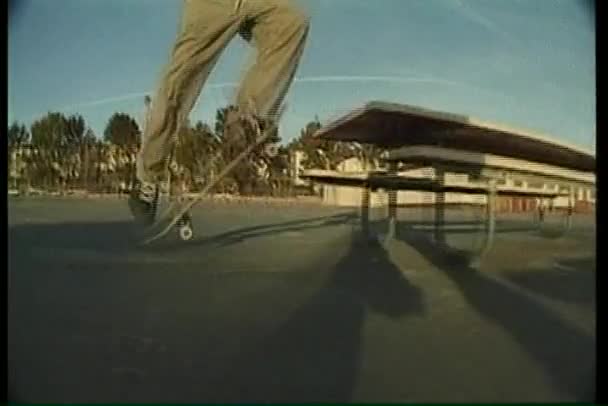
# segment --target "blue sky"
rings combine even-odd
[[[324,122],[370,100],[381,100],[411,104],[468,115],[542,132],[589,149],[595,149],[595,20],[584,0],[300,0],[299,4],[311,15],[311,33],[296,80],[287,97],[289,107],[282,122],[281,135],[285,141],[297,136],[300,128],[317,115]],[[16,0],[17,5],[11,12],[9,27],[9,119],[29,123],[50,110],[82,114],[96,133],[100,136],[110,115],[117,110],[140,118],[143,107],[143,94],[154,90],[161,71],[166,63],[176,34],[182,1],[176,0]],[[249,46],[237,37],[225,51],[191,116],[192,120],[210,121],[216,109],[232,100],[234,89],[230,84],[237,82],[252,54]]]

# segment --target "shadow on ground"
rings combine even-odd
[[[507,270],[501,274],[510,281],[522,287],[551,299],[558,300],[563,302],[591,307],[595,307],[596,301],[595,291],[596,263],[595,258],[588,257],[568,258],[561,259],[547,267],[522,271],[518,270]]]
[[[202,392],[200,398],[207,399],[209,393],[213,402],[229,403],[236,402],[272,403],[279,402],[350,402],[357,379],[361,355],[361,331],[368,312],[378,313],[394,319],[414,314],[419,315],[425,312],[420,290],[409,283],[380,247],[368,245],[358,237],[352,243],[350,251],[335,267],[325,286],[273,333],[247,345],[226,371],[207,393]]]
[[[239,243],[249,239],[271,235],[282,232],[297,231],[304,231],[349,223],[357,217],[353,212],[329,216],[312,217],[276,223],[241,228],[210,236],[202,236],[187,242],[179,241],[173,233],[161,240],[148,246],[139,246],[138,243],[142,237],[141,228],[129,221],[90,223],[28,224],[13,226],[9,228],[9,244],[18,247],[34,247],[47,249],[94,250],[100,253],[124,253],[136,250],[142,250],[150,249],[156,251],[168,250],[173,251],[180,248],[188,248],[202,246],[227,246]],[[17,255],[23,252],[15,251],[10,254]]]
[[[467,302],[483,317],[503,327],[524,350],[543,368],[556,390],[573,397],[579,401],[592,401],[595,396],[595,339],[570,326],[548,308],[507,284],[501,283],[499,279],[469,266],[467,254],[434,242],[430,234],[418,232],[405,228],[399,228],[398,239],[415,249],[449,278],[462,293]],[[544,286],[545,294],[549,294],[550,286]],[[586,279],[587,275],[583,270],[582,277]],[[590,264],[590,259],[584,262]]]
[[[320,260],[297,276],[253,272],[228,278],[220,293],[201,275],[208,271],[168,272],[167,266],[154,263],[106,263],[103,256],[111,253],[130,256],[133,228],[126,222],[103,224],[29,224],[12,227],[9,232],[10,267],[12,271],[9,299],[10,392],[20,401],[33,402],[237,402],[350,402],[356,385],[362,356],[361,334],[364,322],[370,312],[396,318],[424,314],[422,292],[406,280],[381,247],[371,246],[353,234],[329,243],[327,256],[335,256],[334,248],[349,245],[341,259],[328,265]],[[237,310],[251,315],[260,313],[264,300],[271,296],[277,311],[268,313],[273,317],[304,295],[303,301],[277,327],[261,334],[255,321],[227,328],[223,315]],[[346,221],[351,217],[338,216],[254,227],[230,232],[211,238],[223,245],[286,229],[306,229],[312,220],[320,223],[314,227]],[[76,256],[61,255],[59,249],[95,251],[100,263],[82,263]],[[266,294],[243,306],[252,285],[258,284]],[[214,307],[213,301],[228,295],[234,298],[234,308]],[[307,294],[297,292],[310,280],[320,281]],[[34,250],[57,252],[56,256],[37,257]],[[279,296],[273,288],[279,279],[286,283]],[[227,342],[237,343],[236,351],[226,350]],[[187,318],[171,306],[192,312]],[[166,313],[149,316],[154,309],[165,309]],[[121,331],[130,331],[132,336],[153,337],[132,339]],[[165,350],[149,352],[151,346],[161,347],[159,340]],[[188,258],[181,258],[184,267],[188,267]],[[221,348],[226,356],[217,359]],[[184,367],[183,360],[190,360],[190,366]]]
[[[104,261],[107,257],[133,258],[134,249],[135,228],[128,222],[105,223],[23,224],[9,228],[9,390],[23,402],[134,402],[187,403],[312,402],[352,402],[363,357],[362,329],[368,316],[378,314],[397,319],[426,313],[421,290],[408,281],[383,249],[350,234],[327,242],[324,255],[334,261],[317,260],[307,272],[289,273],[239,272],[214,282],[207,268],[223,266],[220,254],[213,264],[193,269],[189,255],[170,255],[171,241],[150,248],[176,260],[174,264],[153,262],[145,254],[128,261]],[[407,230],[398,237],[419,252],[454,283],[471,307],[493,324],[499,325],[541,366],[557,390],[583,401],[593,400],[595,376],[595,340],[572,327],[540,303],[498,279],[468,267],[463,256],[435,245],[426,234]],[[306,231],[348,223],[355,214],[341,214],[242,228],[192,241],[189,246],[210,248],[190,251],[196,256],[247,240],[287,231]],[[542,294],[567,301],[585,301],[558,290],[560,283],[510,277],[515,283]],[[81,261],[78,252],[89,252],[94,260]],[[588,266],[592,259],[580,264],[561,264],[575,268]],[[279,313],[286,316],[267,324],[263,317],[276,318]],[[166,348],[152,352],[147,349],[154,346]],[[571,273],[571,285],[580,274]],[[264,264],[263,253],[254,260]]]
[[[154,249],[169,250],[188,249],[194,247],[213,246],[224,247],[240,243],[250,239],[276,235],[280,233],[291,232],[303,232],[321,228],[353,223],[357,218],[357,214],[352,212],[333,215],[309,218],[288,221],[284,222],[244,227],[214,235],[196,238],[187,242],[169,238],[157,244],[153,244]]]

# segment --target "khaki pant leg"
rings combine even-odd
[[[294,2],[290,0],[245,0],[242,7],[242,11],[248,21],[252,21],[253,25],[241,33],[245,38],[252,41],[257,50],[257,54],[255,62],[246,75],[239,89],[237,96],[237,106],[242,107],[253,107],[260,116],[274,118],[293,80],[303,52],[309,28],[309,19],[302,10],[298,9]]]
[[[146,126],[138,161],[137,176],[139,180],[150,182],[162,181],[164,176],[173,144],[181,126],[185,123],[201,91],[204,84],[216,63],[221,53],[236,34],[243,21],[243,16],[235,14],[233,0],[185,0],[180,31],[174,46],[169,64],[164,73],[158,90],[152,102],[149,118]]]

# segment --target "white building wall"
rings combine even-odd
[[[324,185],[323,202],[329,205],[344,206],[360,206],[362,199],[363,190],[355,187],[336,186]],[[397,203],[405,205],[407,204],[411,205],[434,204],[436,199],[435,194],[431,192],[415,191],[397,191]],[[485,204],[486,200],[486,196],[482,195],[473,195],[457,193],[445,193],[444,202],[451,204]],[[435,178],[435,173],[434,168],[427,167],[406,171],[400,171],[398,175],[423,178]],[[338,165],[338,170],[342,172],[363,172],[363,167],[357,158],[351,158]],[[385,205],[388,201],[388,192],[380,190],[370,194],[370,207],[376,207]],[[468,175],[446,173],[445,178],[446,184],[460,184],[468,182]]]
[[[363,190],[355,187],[332,186],[324,185],[323,202],[329,205],[342,206],[360,206],[362,199]],[[397,202],[401,205],[413,205],[434,204],[436,200],[435,194],[430,192],[412,191],[397,191]],[[487,203],[487,196],[456,193],[445,193],[444,202],[450,204],[474,204],[483,205]],[[436,175],[434,168],[427,167],[406,171],[401,171],[398,175],[433,179]],[[364,172],[363,166],[357,158],[351,158],[338,165],[338,170],[345,172]],[[380,190],[370,194],[370,207],[376,207],[386,205],[388,201],[388,195],[386,191]],[[467,174],[445,173],[445,184],[466,184],[469,180]],[[594,203],[592,188],[575,188],[575,199]],[[528,182],[520,180],[516,182],[512,179],[507,178],[504,182],[505,186],[529,187]],[[564,190],[569,186],[549,182],[542,185],[545,190]],[[564,196],[554,199],[554,207],[568,207],[570,197]],[[371,164],[368,168],[374,167]]]

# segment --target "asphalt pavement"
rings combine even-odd
[[[9,390],[15,400],[30,402],[196,402],[537,402],[592,401],[595,387],[596,296],[595,283],[595,218],[577,214],[572,232],[561,238],[537,232],[528,215],[500,216],[495,246],[477,270],[431,243],[428,210],[404,211],[398,239],[384,248],[360,238],[357,210],[311,204],[203,203],[194,209],[195,239],[184,244],[173,235],[149,247],[136,246],[137,229],[130,221],[125,200],[105,199],[14,198],[9,200],[8,322]],[[480,232],[456,225],[448,229],[448,242],[465,249],[480,238]],[[466,224],[476,216],[452,213],[447,220]]]

